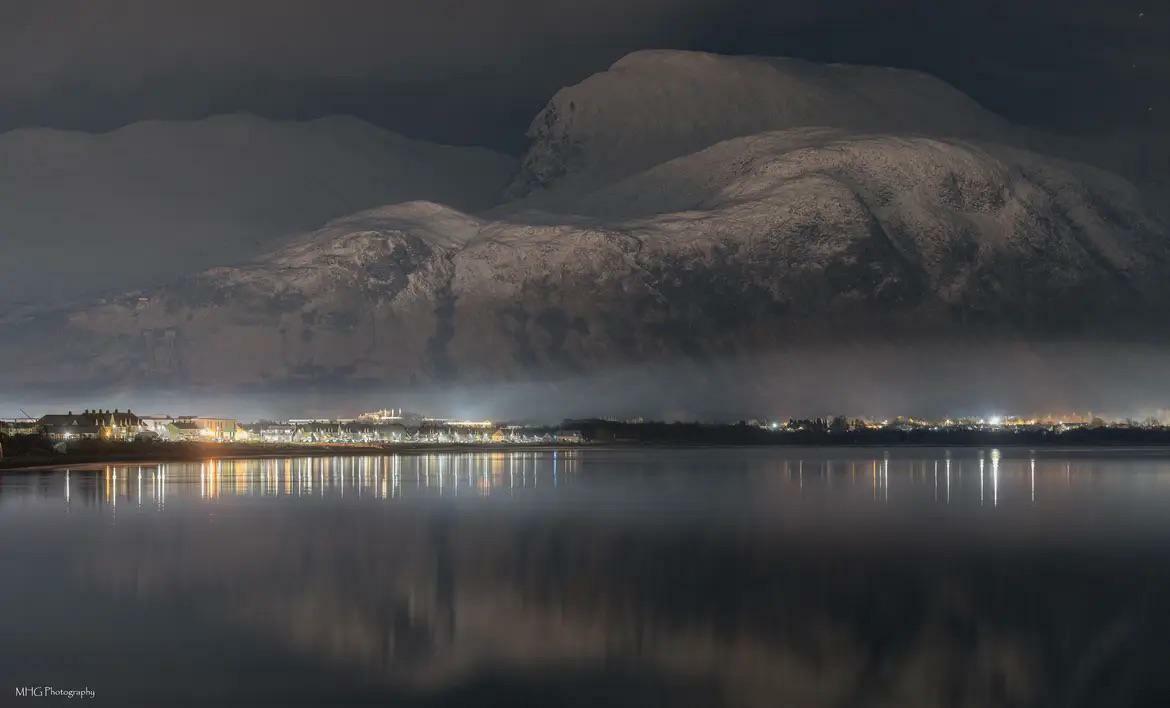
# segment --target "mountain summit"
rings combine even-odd
[[[607,69],[558,92],[532,122],[528,132],[532,144],[510,189],[514,197],[560,186],[593,187],[728,139],[768,131],[800,127],[828,127],[855,131],[979,138],[995,138],[1009,128],[1008,124],[944,82],[924,73],[889,68],[817,63],[788,58],[733,56],[668,50],[631,52]]]

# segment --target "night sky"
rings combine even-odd
[[[958,2],[907,0],[600,0],[586,2],[522,0],[391,2],[110,0],[54,3],[7,0],[0,11],[0,91],[0,130],[33,125],[101,131],[146,118],[195,118],[226,112],[250,112],[269,117],[302,119],[337,113],[350,114],[410,136],[457,144],[480,144],[515,153],[523,150],[526,125],[555,90],[584,78],[635,48],[666,47],[736,54],[762,54],[911,68],[934,73],[1013,121],[1049,130],[1097,133],[1164,130],[1170,107],[1170,12],[1156,3],[1073,0],[969,0]]]

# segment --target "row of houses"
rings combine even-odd
[[[281,422],[263,422],[241,425],[236,419],[196,416],[139,415],[130,410],[87,409],[77,413],[49,414],[37,419],[29,418],[0,421],[0,435],[39,434],[56,441],[89,440],[131,441],[136,440],[230,442],[243,441],[308,444],[317,443],[505,443],[579,443],[583,440],[580,431],[515,425],[496,425],[488,421],[447,420],[402,414],[398,411],[381,411],[354,419],[297,419]]]
[[[285,422],[265,422],[249,424],[246,428],[251,440],[275,443],[361,443],[372,444],[404,442],[442,444],[572,442],[581,442],[580,431],[553,430],[541,427],[506,425],[500,426],[478,421],[457,421],[430,419],[403,422],[385,422],[365,418],[336,420],[316,419],[296,419]]]
[[[130,410],[86,410],[79,413],[51,414],[43,416],[36,421],[36,432],[55,440],[74,440],[91,439],[114,440],[136,440],[151,439],[175,441],[209,441],[224,442],[247,439],[248,433],[235,419],[194,416],[138,415]]]

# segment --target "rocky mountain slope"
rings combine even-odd
[[[42,303],[102,289],[115,292],[156,283],[212,265],[245,261],[268,249],[290,233],[311,229],[330,219],[381,204],[413,199],[438,200],[468,210],[494,205],[514,169],[514,159],[482,149],[448,147],[410,140],[355,119],[338,117],[304,122],[276,122],[242,114],[185,122],[149,121],[98,135],[36,128],[0,133],[0,240],[5,247],[0,265],[0,303]]]
[[[479,218],[429,201],[398,204],[344,218],[248,265],[210,269],[175,286],[135,294],[64,314],[56,321],[9,322],[27,334],[22,351],[52,351],[34,360],[0,344],[0,370],[23,371],[24,382],[104,381],[264,387],[306,382],[407,384],[551,376],[676,359],[707,361],[800,344],[917,340],[960,333],[1029,338],[1081,334],[1088,327],[1122,327],[1134,313],[1165,308],[1170,250],[1166,227],[1149,214],[1131,185],[1107,173],[1011,148],[967,140],[793,128],[727,140],[577,196],[560,211],[538,210],[523,202]],[[54,347],[26,344],[40,336],[56,342]]]

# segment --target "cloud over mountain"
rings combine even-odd
[[[210,265],[243,261],[262,252],[289,233],[315,228],[331,218],[384,203],[423,198],[446,202],[468,210],[494,204],[515,165],[511,158],[481,149],[448,147],[410,140],[355,119],[340,117],[298,123],[272,121],[245,115],[230,115],[189,122],[150,121],[99,134],[27,128],[0,134],[0,239],[5,245],[0,271],[0,302],[41,302],[89,293],[96,288],[118,291],[154,283]]]

